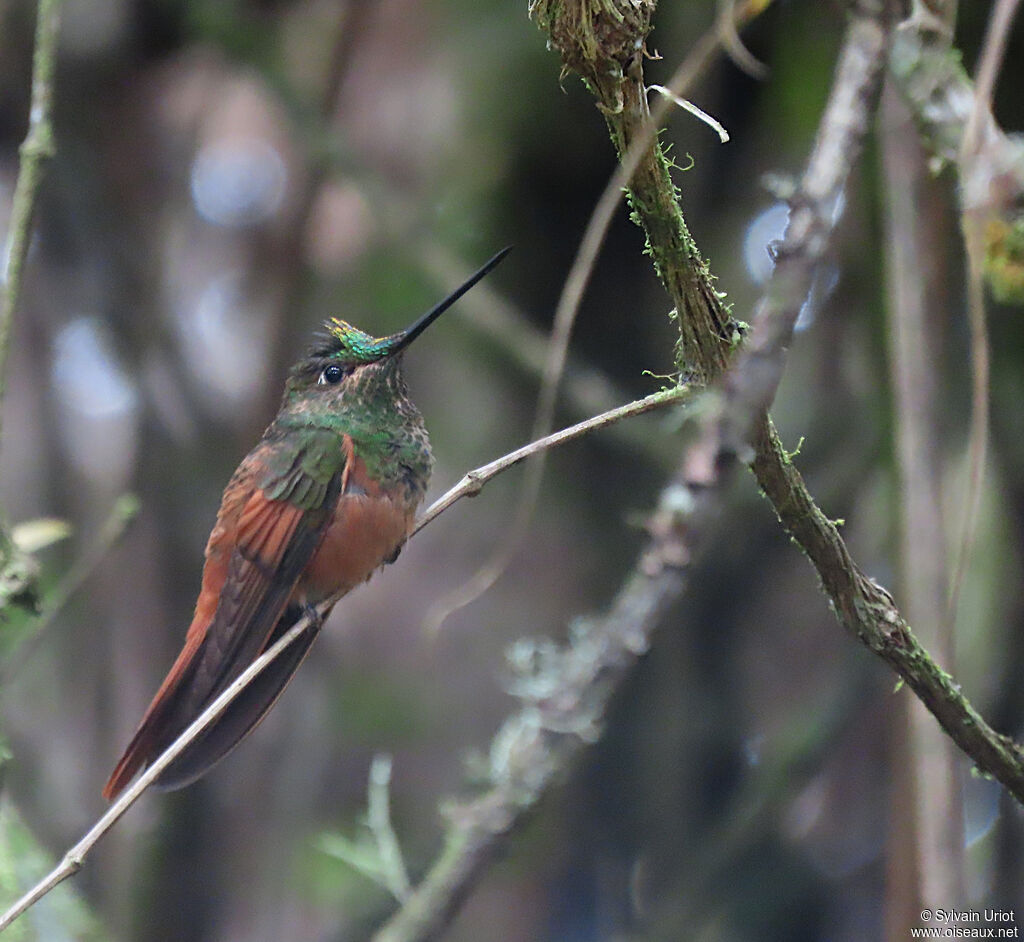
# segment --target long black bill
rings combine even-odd
[[[427,327],[477,283],[500,263],[511,250],[512,246],[508,246],[497,253],[459,287],[420,318],[408,328],[397,335],[396,342],[388,353],[394,354],[402,350],[412,343]]]

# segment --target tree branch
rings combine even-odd
[[[70,848],[56,867],[0,916],[1,933],[19,916],[61,883],[78,872],[90,850],[138,799],[147,788],[187,745],[200,735],[259,674],[310,626],[310,618],[304,615],[278,641],[262,654],[227,688],[199,716],[119,797],[77,844]]]
[[[20,148],[20,164],[12,204],[7,242],[0,263],[0,396],[0,442],[3,429],[3,404],[6,392],[10,339],[14,315],[20,301],[23,272],[29,248],[37,196],[46,163],[53,155],[55,148],[51,116],[60,16],[60,0],[38,0],[28,132]],[[34,598],[34,566],[13,545],[6,521],[0,512],[0,577],[4,583],[3,594],[5,599]]]
[[[749,463],[785,527],[810,557],[842,623],[893,667],[907,682],[964,752],[1024,802],[1024,765],[1019,747],[984,723],[957,687],[916,641],[888,593],[865,576],[854,563],[838,531],[815,504],[764,412],[774,397],[794,325],[835,222],[835,208],[868,129],[887,45],[887,11],[882,0],[861,0],[852,5],[852,14],[832,91],[808,166],[792,202],[791,220],[767,292],[758,306],[755,327],[736,365],[726,377],[716,408],[705,423],[701,441],[689,454],[679,488],[655,518],[655,531],[669,548],[661,554],[686,562],[697,546],[699,508],[713,506],[737,458]],[[657,171],[664,162],[655,144],[648,155],[653,167],[634,178],[634,205],[662,207],[663,213],[640,213],[660,275],[675,298],[677,286],[689,289],[681,300],[709,306],[688,323],[688,308],[679,307],[684,350],[706,357],[699,367],[706,374],[714,368],[717,355],[717,296],[712,298],[708,270],[689,249],[678,205],[666,206],[665,175]],[[628,142],[631,117],[640,106],[635,100],[636,77],[627,80],[627,68],[592,70],[593,56],[576,49],[567,56],[563,41],[571,25],[562,20],[560,38],[552,37],[568,65],[591,70],[584,75],[598,96],[618,146]],[[604,24],[621,51],[639,47],[647,26],[641,20],[631,40]],[[686,331],[714,334],[688,343]]]
[[[574,622],[571,643],[563,649],[550,642],[521,641],[511,650],[510,661],[515,676],[512,691],[523,699],[522,709],[506,721],[493,740],[489,755],[490,786],[476,799],[450,807],[443,851],[406,902],[374,936],[372,942],[422,942],[437,938],[485,868],[500,850],[506,837],[571,765],[577,754],[599,737],[608,702],[637,659],[648,648],[650,636],[685,586],[684,571],[669,558],[657,557],[657,546],[648,550],[620,590],[608,614]]]
[[[782,373],[786,346],[835,222],[835,209],[867,130],[874,107],[888,35],[886,4],[881,0],[859,0],[851,5],[851,18],[832,91],[808,166],[793,200],[790,222],[768,290],[757,308],[756,325],[734,369],[729,372],[697,446],[689,454],[677,493],[655,518],[656,531],[671,549],[670,557],[688,562],[697,546],[699,508],[713,506],[737,459],[749,464],[786,529],[804,549],[816,569],[842,623],[900,674],[963,751],[1024,803],[1024,756],[1016,743],[990,729],[953,682],[918,643],[887,592],[865,576],[855,564],[835,526],[816,505],[766,415]],[[720,350],[719,305],[708,270],[691,246],[657,143],[649,150],[650,169],[634,177],[633,196],[663,283],[680,302],[681,351],[702,358],[697,371],[713,374]],[[625,52],[642,44],[647,24],[636,15],[631,39],[621,33],[630,20],[625,14],[603,25],[602,38],[610,37],[622,59],[618,71],[584,45],[566,55],[565,39],[579,23],[569,21],[569,4],[560,7],[559,37],[551,36],[568,66],[580,69],[595,92],[620,151],[642,106],[636,101],[637,61]],[[689,509],[679,514],[677,504]]]
[[[575,425],[533,441],[481,467],[469,472],[452,488],[438,499],[421,515],[409,537],[414,535],[459,499],[478,495],[489,480],[530,457],[627,418],[639,415],[670,404],[682,402],[691,395],[691,389],[681,386],[657,392],[641,399],[585,420]]]
[[[144,771],[95,824],[64,856],[57,866],[0,917],[0,933],[26,910],[66,879],[78,872],[91,848],[124,814],[168,765],[216,719],[241,692],[310,626],[309,618],[304,616],[271,647],[261,655]],[[683,401],[687,394],[686,388],[673,388],[592,418],[539,441],[533,442],[464,476],[463,481],[431,506],[417,526],[415,533],[462,497],[477,493],[487,481],[532,455],[571,441],[587,433],[627,418]],[[318,604],[317,611],[324,618],[346,592],[342,592]]]
[[[568,358],[569,344],[575,320],[606,235],[626,189],[637,174],[649,173],[649,162],[645,159],[660,127],[674,103],[709,65],[715,53],[736,35],[736,29],[763,11],[773,0],[741,0],[722,13],[715,28],[697,42],[675,72],[663,97],[648,114],[645,89],[641,81],[634,100],[643,106],[619,149],[620,161],[593,209],[558,301],[544,359],[542,379],[530,438],[545,436],[551,427],[557,397]],[[492,556],[464,583],[432,606],[424,622],[428,631],[435,631],[451,613],[469,604],[489,589],[505,570],[525,537],[540,490],[545,467],[543,456],[529,466],[513,520]],[[546,0],[532,0],[529,13],[554,36],[561,28],[555,24],[564,19],[572,21],[572,32],[589,29],[585,16],[576,22],[576,14]],[[695,264],[704,265],[679,215],[678,222],[679,233],[691,249]],[[644,0],[636,6],[641,13],[640,22],[645,22],[645,8],[654,8],[652,0]],[[632,58],[638,58],[642,53],[642,45],[632,48]],[[725,319],[724,311],[711,312],[716,319]],[[715,350],[721,345],[716,341],[709,346]],[[602,63],[593,66],[598,71],[606,66]],[[695,362],[705,362],[702,352]],[[697,371],[695,379],[707,378]],[[708,298],[718,298],[712,290]],[[599,105],[607,115],[607,106]]]
[[[57,45],[60,17],[60,0],[40,0],[38,6],[28,131],[20,149],[20,166],[12,203],[10,226],[4,257],[0,261],[0,285],[4,289],[0,310],[0,406],[6,391],[7,364],[12,320],[20,299],[23,270],[28,251],[37,196],[46,162],[54,155],[55,147],[51,116]],[[2,409],[0,409],[0,437],[2,437]]]
[[[723,370],[738,334],[721,296],[713,287],[713,278],[686,226],[670,175],[670,163],[656,139],[657,126],[649,110],[643,74],[645,43],[656,4],[653,0],[603,0],[563,3],[550,0],[534,0],[529,10],[562,57],[565,68],[578,73],[595,96],[622,165],[622,184],[629,183],[627,198],[648,239],[648,246],[658,275],[674,303],[680,334],[677,361],[680,374],[702,385]],[[675,96],[691,74],[683,68],[668,85]],[[663,98],[655,109],[654,118],[664,118],[672,102]]]
[[[813,260],[825,247],[833,198],[840,192],[837,171],[848,172],[849,155],[857,152],[868,118],[865,95],[877,80],[865,68],[884,48],[884,33],[869,4],[859,4],[860,15],[852,21],[839,72],[864,75],[859,98],[832,94],[813,157],[795,200],[790,226],[779,254],[779,261],[750,341],[726,380],[724,401],[719,414],[706,424],[700,445],[690,454],[685,481],[705,495],[709,487],[718,490],[729,467],[754,444],[755,456],[751,467],[785,527],[810,558],[842,624],[902,677],[965,754],[1024,803],[1024,753],[1015,742],[993,730],[973,708],[956,683],[934,661],[916,639],[887,591],[863,574],[850,555],[836,527],[814,503],[798,471],[789,460],[770,421],[757,419],[762,409],[771,401],[781,375],[785,349],[813,272]],[[824,145],[831,121],[834,142],[846,143],[841,149]]]

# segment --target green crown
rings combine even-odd
[[[376,338],[343,320],[333,317],[325,326],[328,333],[335,343],[330,344],[332,348],[329,355],[344,359],[362,363],[369,363],[380,359],[389,353],[395,342],[395,336]]]

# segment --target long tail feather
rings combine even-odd
[[[195,781],[233,750],[258,724],[272,708],[309,652],[313,642],[319,633],[320,624],[311,624],[306,631],[283,652],[231,703],[218,719],[171,763],[156,780],[155,787],[165,791],[183,787]],[[271,645],[296,622],[302,610],[296,607],[289,609],[279,622],[266,647]]]
[[[195,781],[229,753],[262,719],[273,706],[306,656],[319,631],[319,624],[312,624],[301,636],[257,677],[197,739],[190,743],[156,779],[155,786],[163,791],[181,788]],[[103,796],[112,801],[142,769],[158,757],[198,716],[212,698],[190,713],[176,717],[171,725],[167,723],[168,710],[156,711],[146,717],[103,789]],[[268,647],[292,626],[303,612],[301,608],[292,605],[280,620],[266,646]]]

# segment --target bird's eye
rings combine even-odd
[[[329,384],[333,385],[339,383],[343,378],[345,374],[344,368],[336,364],[331,364],[326,367],[321,374],[319,380],[319,384]]]

